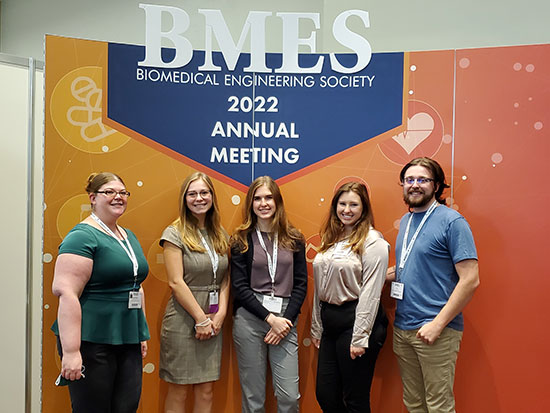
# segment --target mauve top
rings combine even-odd
[[[251,288],[256,292],[263,294],[270,294],[272,287],[272,281],[269,273],[267,256],[259,241],[256,231],[252,231],[251,235],[254,246],[254,252],[252,264],[251,279]],[[293,286],[293,251],[281,248],[279,244],[274,289],[274,295],[278,297],[290,297]],[[266,248],[273,259],[273,248],[272,235],[268,236],[267,232],[261,232]]]

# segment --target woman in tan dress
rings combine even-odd
[[[207,413],[212,411],[213,382],[219,379],[222,347],[222,327],[227,309],[229,290],[228,257],[228,237],[220,222],[219,211],[213,185],[209,177],[197,171],[184,180],[180,194],[180,217],[164,230],[160,243],[164,250],[164,260],[172,295],[167,305],[161,328],[160,377],[169,384],[165,404],[165,413],[184,413],[187,396],[191,386],[194,392],[194,412]]]

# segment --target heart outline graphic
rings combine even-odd
[[[392,139],[400,145],[407,153],[409,155],[426,139],[430,136],[434,129],[435,123],[431,115],[425,112],[419,112],[412,116],[412,118],[407,118],[407,129],[399,134],[393,136]]]

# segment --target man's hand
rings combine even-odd
[[[416,337],[428,345],[432,345],[438,339],[440,335],[443,330],[444,326],[442,328],[435,320],[427,323],[422,326],[417,332]]]

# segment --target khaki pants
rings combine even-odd
[[[426,344],[416,337],[417,330],[402,330],[394,327],[393,349],[398,360],[403,386],[403,400],[405,405],[410,413],[455,413],[455,405],[453,389],[454,382],[456,361],[462,337],[462,332],[446,327],[439,338],[431,345]]]

